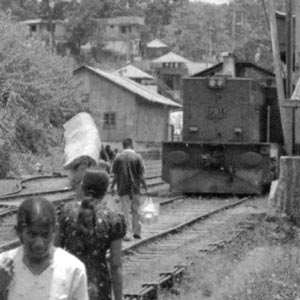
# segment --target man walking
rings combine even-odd
[[[141,238],[141,229],[139,209],[141,205],[140,198],[140,185],[142,185],[147,194],[147,186],[144,177],[144,164],[141,156],[134,151],[132,139],[128,138],[123,141],[123,151],[117,155],[113,163],[112,170],[114,177],[111,186],[112,195],[114,192],[114,187],[117,183],[117,190],[119,197],[120,195],[122,211],[126,219],[128,231],[127,236],[123,239],[126,241],[130,240],[129,234],[132,233],[134,238],[139,239]],[[132,216],[130,221],[130,212]]]

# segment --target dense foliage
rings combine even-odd
[[[54,145],[59,142],[55,128],[60,128],[63,123],[77,112],[84,109],[81,102],[85,97],[84,92],[79,83],[72,79],[74,64],[70,57],[61,57],[49,52],[41,42],[27,37],[23,27],[17,24],[18,21],[35,18],[67,20],[68,42],[73,58],[79,59],[81,46],[89,43],[92,47],[92,58],[95,63],[106,65],[112,63],[120,63],[120,59],[103,50],[105,38],[99,28],[99,19],[120,16],[139,16],[145,18],[145,26],[142,33],[142,45],[157,37],[170,46],[171,50],[193,61],[216,59],[222,51],[234,51],[238,58],[253,61],[255,56],[259,53],[258,63],[265,68],[272,66],[270,35],[265,0],[233,0],[229,3],[220,6],[199,2],[190,2],[186,0],[91,0],[78,1],[50,0],[0,0],[0,32],[1,36],[0,53],[0,147],[5,142],[7,147],[19,151],[37,153],[47,153],[49,144]],[[285,2],[281,0],[275,0],[276,8],[283,11]],[[3,152],[0,161],[6,161],[7,150]]]
[[[154,38],[162,39],[176,52],[192,60],[197,61],[215,56],[224,51],[234,51],[240,59],[254,60],[255,54],[259,53],[261,65],[266,67],[270,65],[270,36],[267,13],[267,0],[232,0],[229,4],[219,5],[183,0],[172,1],[168,0],[105,0],[65,1],[59,0],[0,0],[0,9],[10,10],[14,18],[21,20],[38,16],[43,18],[68,19],[68,44],[74,57],[79,57],[81,46],[89,43],[93,48],[94,59],[98,60],[104,44],[104,38],[101,32],[97,29],[99,24],[98,19],[129,15],[145,17],[145,26],[142,36],[142,45]],[[284,11],[285,1],[275,0],[277,10]]]
[[[1,116],[0,131],[0,140],[9,141],[10,145],[24,151],[31,150],[33,153],[41,151],[47,151],[47,145],[59,142],[52,138],[56,128],[61,128],[64,122],[79,111],[83,109],[81,102],[84,98],[84,93],[80,83],[75,81],[73,77],[73,70],[74,66],[72,58],[66,57],[60,57],[54,54],[50,54],[41,42],[26,36],[23,26],[12,22],[10,17],[2,13],[0,16],[0,34],[2,38],[0,45],[0,76],[1,80],[0,87],[1,91],[8,91],[5,97],[1,97],[0,118]]]

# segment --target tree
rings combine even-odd
[[[165,42],[172,46],[174,51],[194,61],[201,60],[203,56],[217,54],[227,48],[230,43],[230,38],[228,30],[225,23],[220,20],[226,20],[226,5],[222,6],[223,9],[214,5],[203,3],[190,3],[190,4],[177,8],[173,13],[170,25],[165,26],[163,34]]]
[[[239,60],[254,61],[255,55],[260,52],[260,59],[259,64],[263,67],[270,68],[272,64],[270,37],[267,15],[264,6],[264,1],[233,0],[230,4],[216,5],[199,2],[187,3],[177,6],[173,9],[169,24],[159,29],[161,36],[167,44],[171,46],[175,52],[195,61],[203,59],[206,57],[218,56],[222,51],[233,51]],[[282,1],[276,0],[277,8],[282,10],[284,7]]]
[[[11,13],[14,19],[18,20],[18,21],[27,19],[36,18],[39,16],[39,6],[37,1],[35,0],[0,0],[0,10]]]
[[[171,19],[172,15],[172,10],[173,6],[170,0],[155,0],[150,2],[147,6],[145,10],[145,22],[147,26],[150,33],[152,34],[153,38],[160,38],[160,31],[163,27],[164,26],[170,24]]]
[[[9,91],[9,95],[4,102],[1,97],[0,115],[1,119],[0,130],[0,137],[4,140],[9,141],[10,145],[18,149],[29,150],[33,152],[45,151],[49,142],[56,144],[60,142],[55,139],[55,133],[62,125],[66,120],[74,115],[79,111],[84,110],[82,101],[86,98],[80,82],[75,81],[73,77],[73,70],[74,64],[72,59],[68,57],[63,58],[54,54],[50,56],[49,52],[40,41],[27,37],[26,32],[22,25],[14,23],[9,16],[2,13],[0,15],[0,34],[2,38],[0,46],[0,76],[1,80],[0,87],[0,91]],[[27,141],[32,140],[32,143]]]

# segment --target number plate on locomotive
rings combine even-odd
[[[223,106],[208,106],[207,114],[207,118],[210,119],[220,119],[225,118],[225,107]]]

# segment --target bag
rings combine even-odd
[[[64,169],[69,170],[76,167],[84,161],[87,161],[88,164],[96,166],[98,162],[101,147],[101,143],[99,133],[97,127],[92,118],[89,114],[85,112],[81,112],[76,115],[64,124],[63,126],[65,130],[64,135],[65,142],[64,157]]]
[[[157,222],[158,221],[159,211],[159,203],[153,201],[151,197],[147,197],[140,209],[141,221],[142,223],[147,224],[152,224]]]

